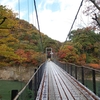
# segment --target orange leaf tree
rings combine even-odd
[[[71,45],[65,45],[61,47],[58,53],[59,60],[62,61],[73,63],[78,63],[78,56],[76,52],[78,50],[74,50],[76,49]]]

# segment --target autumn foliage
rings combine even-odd
[[[20,57],[20,60],[17,60],[16,63],[19,63],[27,67],[27,66],[38,66],[40,64],[39,62],[40,62],[40,59],[41,61],[43,60],[44,61],[43,58],[41,58],[41,55],[44,56],[44,55],[38,52],[35,51],[33,50],[26,51],[22,49],[19,49],[15,52]],[[42,59],[42,60],[41,60]]]
[[[69,45],[66,45],[62,47],[61,48],[58,53],[59,60],[62,61],[68,62],[73,63],[71,62],[76,63],[77,61],[78,55],[77,55],[73,46]]]
[[[24,20],[17,18],[17,16],[18,14],[13,12],[11,9],[6,8],[6,6],[4,6],[0,5],[0,23],[2,22],[5,17],[7,19],[1,24],[0,25],[0,67],[5,66],[27,66],[36,66],[40,65],[40,61],[41,63],[45,61],[44,52],[46,47],[49,46],[53,47],[55,50],[59,48],[59,42],[52,39],[42,33],[39,33],[39,32],[35,26]],[[42,45],[40,39],[40,34],[42,35],[43,41],[43,51],[42,49]]]
[[[70,39],[69,41],[65,41],[67,42],[59,49],[58,56],[60,61],[66,61],[64,62],[74,63],[80,65],[87,65],[95,68],[99,68],[100,67],[99,65],[100,61],[99,57],[100,53],[100,34],[95,33],[91,28],[92,27],[86,27],[88,28],[84,28],[75,30],[72,31],[69,37]]]
[[[93,64],[91,63],[87,65],[90,67],[94,67],[92,68],[100,69],[100,64]]]

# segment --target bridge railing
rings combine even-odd
[[[44,63],[37,68],[39,69],[35,69],[35,71],[33,75],[24,87],[23,89],[18,92],[15,96],[16,97],[14,97],[10,100],[35,100],[36,98],[38,89],[43,75],[45,67],[45,63]]]
[[[68,73],[80,82],[84,85],[95,94],[100,97],[100,70],[99,70],[92,68],[84,66],[80,66],[70,63],[66,63],[56,62],[57,66],[58,65]]]

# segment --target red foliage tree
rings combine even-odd
[[[78,56],[75,51],[75,48],[71,45],[66,45],[62,47],[61,47],[58,53],[59,60],[62,61],[73,63],[78,63]]]

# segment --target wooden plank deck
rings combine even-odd
[[[58,66],[52,62],[50,61],[46,63],[46,67],[42,80],[41,84],[38,91],[36,100],[100,100],[100,98],[98,97],[94,94],[92,92],[88,91],[88,89],[78,82],[66,72]]]

